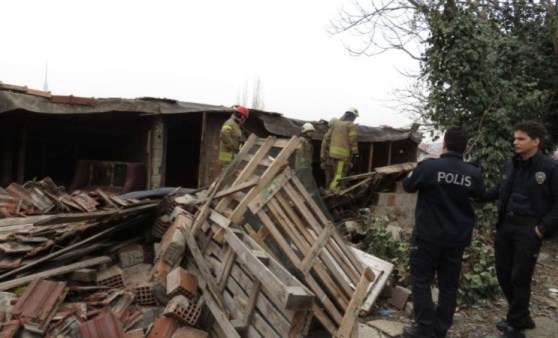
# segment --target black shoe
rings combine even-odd
[[[515,326],[510,325],[508,321],[507,320],[503,320],[497,323],[496,326],[497,329],[502,332],[509,332],[513,330],[520,329],[534,329],[536,325],[535,324],[535,323],[531,317],[528,317],[524,322],[522,325],[513,327]]]
[[[413,327],[405,327],[403,331],[403,337],[408,338],[434,338],[434,335],[429,334],[425,333],[416,326],[411,326]]]
[[[519,330],[514,330],[510,332],[505,332],[504,334],[499,337],[501,338],[524,338],[526,337],[523,331]]]
[[[504,332],[509,332],[514,330],[514,328],[509,324],[507,320],[503,320],[497,323],[496,322],[496,327],[499,331]]]

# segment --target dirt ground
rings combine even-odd
[[[552,292],[548,289],[558,289],[558,238],[544,242],[535,273],[532,288],[531,315],[538,322],[537,318],[541,319],[546,323],[552,323],[552,328],[537,327],[537,329],[555,330],[554,324],[558,327],[558,294]],[[472,338],[481,337],[486,338],[499,337],[500,333],[495,327],[495,323],[506,316],[507,304],[503,296],[499,295],[495,300],[489,301],[487,305],[475,307],[458,309],[455,316],[454,324],[447,337],[456,338]],[[375,310],[369,320],[383,318],[379,313],[392,312],[387,319],[410,324],[413,322],[401,311],[394,311],[394,307],[385,299],[379,299],[374,306]],[[537,332],[526,332],[528,337],[547,337]],[[551,332],[550,337],[558,336],[558,330]]]
[[[554,323],[558,323],[558,294],[553,294],[549,289],[558,289],[558,239],[555,238],[544,243],[534,275],[532,285],[532,289],[531,314],[533,318],[545,317],[549,319]],[[495,327],[495,323],[504,318],[507,310],[507,303],[503,296],[499,296],[496,300],[491,302],[487,307],[459,309],[456,322],[450,332],[452,337],[477,337],[496,336],[500,333]]]

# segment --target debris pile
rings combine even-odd
[[[21,236],[43,237],[41,244],[19,254],[19,265],[3,265],[0,277],[0,291],[14,291],[0,295],[0,309],[4,315],[0,336],[13,337],[21,329],[47,336],[97,337],[303,337],[308,334],[312,321],[316,319],[333,337],[357,337],[358,313],[367,313],[386,283],[393,266],[347,245],[288,164],[299,146],[298,137],[287,140],[274,138],[260,139],[252,135],[232,162],[207,190],[195,194],[166,197],[157,207],[154,201],[121,200],[129,204],[125,207],[111,196],[98,192],[87,194],[99,203],[98,210],[69,214],[42,215],[38,221],[0,224],[0,233],[11,239]],[[15,209],[13,215],[39,208]],[[71,207],[60,199],[55,199],[62,205]]]

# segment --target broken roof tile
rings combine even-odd
[[[50,101],[54,103],[62,103],[80,105],[85,105],[94,106],[96,103],[96,98],[79,97],[71,95],[67,96],[57,95],[53,95],[50,97]]]
[[[66,284],[63,282],[57,282],[40,279],[35,279],[29,286],[23,294],[19,298],[11,312],[14,317],[20,319],[26,329],[35,332],[44,333],[57,309],[62,302],[67,293]]]
[[[86,322],[80,325],[80,330],[82,338],[104,338],[108,337],[115,338],[121,338],[126,337],[121,323],[112,312],[107,312],[100,315],[94,319]]]
[[[21,326],[21,322],[18,320],[13,320],[5,322],[4,322],[0,324],[0,338],[11,338],[15,337],[16,334]]]

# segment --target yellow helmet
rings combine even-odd
[[[345,111],[349,113],[350,113],[357,117],[359,117],[359,113],[357,108],[353,107],[350,107],[350,108]]]
[[[308,131],[315,131],[315,129],[312,123],[304,123],[302,127],[302,133],[304,133]]]

